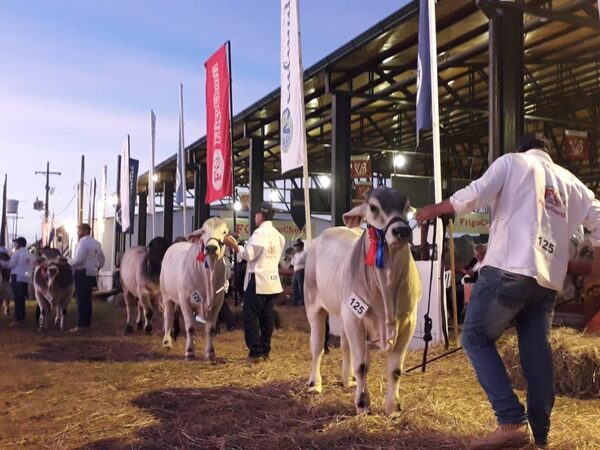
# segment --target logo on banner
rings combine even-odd
[[[212,181],[213,186],[216,190],[220,190],[222,188],[224,172],[224,161],[222,153],[219,147],[214,150],[213,160]]]
[[[281,119],[281,142],[282,150],[287,153],[291,145],[293,134],[293,122],[289,108],[287,108],[282,112]]]

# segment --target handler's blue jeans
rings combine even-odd
[[[539,286],[534,278],[508,272],[487,265],[480,272],[471,297],[462,331],[461,343],[492,406],[499,424],[515,424],[529,422],[537,444],[546,444],[550,424],[550,416],[554,401],[553,371],[552,354],[549,342],[549,335],[556,295],[555,291]],[[495,342],[514,319],[518,336],[520,360],[527,383],[527,412],[514,393],[504,365],[496,349]]]

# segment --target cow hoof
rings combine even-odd
[[[350,380],[345,383],[342,382],[342,386],[346,389],[355,388],[356,386],[356,382],[353,378],[353,380]]]
[[[314,384],[312,381],[310,384],[309,382],[308,392],[310,393],[317,394],[321,394],[323,390],[322,385],[318,384]]]
[[[188,361],[194,361],[196,358],[197,357],[193,354],[188,354],[190,355],[186,355],[185,358]]]
[[[152,335],[152,326],[153,325],[149,324],[145,326],[144,330],[146,335]]]
[[[136,327],[139,331],[140,330],[143,328],[143,322],[136,322]]]
[[[172,342],[168,341],[163,341],[163,347],[167,349],[168,350],[172,349],[173,345],[172,346]]]
[[[394,403],[390,405],[386,405],[385,408],[386,415],[390,416],[391,417],[396,417],[400,415],[401,411],[401,406],[399,402],[394,402]]]
[[[132,325],[128,324],[126,327],[124,335],[130,334],[134,332],[134,327]]]

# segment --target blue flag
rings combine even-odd
[[[431,84],[430,50],[429,27],[429,21],[428,0],[420,0],[418,39],[418,56],[417,79],[417,142],[418,144],[419,134],[421,129],[431,129],[432,125],[432,107]]]

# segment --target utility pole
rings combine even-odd
[[[81,160],[81,174],[79,187],[78,218],[78,224],[83,223],[84,209],[84,185],[85,163],[85,157],[86,156],[82,155]]]
[[[45,195],[45,222],[47,222],[49,218],[49,200],[50,182],[49,184],[50,175],[56,175],[60,176],[62,172],[50,172],[50,166],[48,161],[46,171],[35,171],[35,174],[41,174],[46,176]]]

